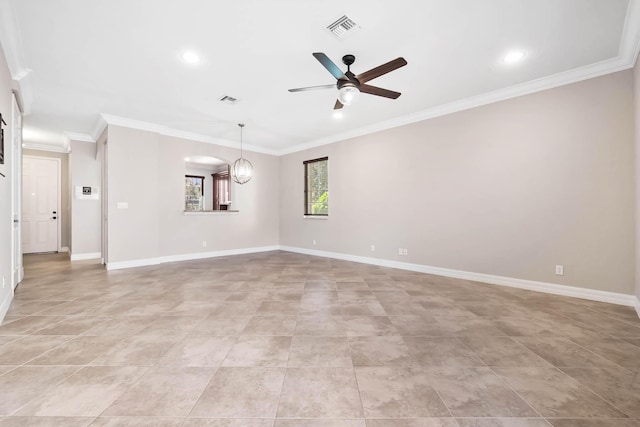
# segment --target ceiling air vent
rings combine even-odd
[[[238,99],[231,96],[225,95],[221,97],[220,96],[219,101],[229,104],[234,104],[238,102]]]
[[[355,22],[345,15],[340,18],[327,27],[330,32],[339,39],[343,39],[358,31],[361,28]]]

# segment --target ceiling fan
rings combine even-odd
[[[408,64],[404,58],[400,57],[360,74],[355,75],[351,72],[350,67],[355,61],[355,56],[350,54],[343,56],[342,61],[347,67],[347,71],[343,72],[337,65],[322,52],[317,52],[312,54],[337,80],[336,84],[289,89],[289,92],[296,92],[320,89],[329,89],[338,87],[338,98],[335,103],[334,110],[343,108],[344,105],[349,105],[358,94],[360,92],[393,99],[400,97],[401,93],[365,84],[367,82],[397,69]]]

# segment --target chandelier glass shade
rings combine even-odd
[[[253,175],[253,167],[250,161],[244,158],[243,157],[243,152],[242,148],[243,140],[243,130],[244,124],[237,124],[240,128],[240,140],[241,144],[240,149],[240,158],[235,161],[232,166],[231,171],[232,179],[237,183],[242,185],[249,181]]]

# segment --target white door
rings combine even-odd
[[[12,160],[13,170],[12,207],[13,224],[12,235],[12,263],[13,267],[12,280],[13,289],[22,281],[23,275],[22,254],[21,231],[20,216],[21,218],[21,198],[22,194],[21,190],[22,176],[22,114],[16,99],[15,94],[12,98],[12,138],[13,156]]]
[[[60,186],[60,159],[30,156],[23,156],[23,187],[22,210],[22,243],[23,253],[37,253],[58,251],[59,208]]]

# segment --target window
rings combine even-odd
[[[303,162],[305,170],[305,215],[322,216],[328,216],[328,157],[316,159]]]
[[[204,210],[204,176],[189,175],[185,175],[185,211],[200,211]]]

